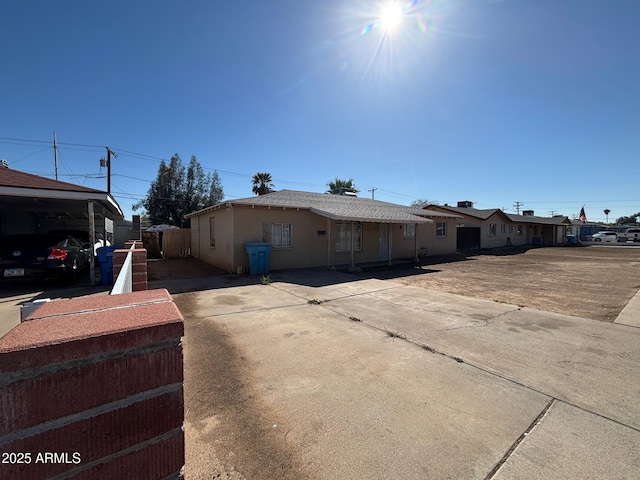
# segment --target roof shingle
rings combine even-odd
[[[225,202],[235,205],[249,205],[275,207],[308,209],[314,213],[336,220],[391,223],[430,223],[434,221],[424,217],[451,217],[452,215],[365,198],[288,190],[283,190],[272,193]],[[187,216],[194,216],[205,212],[215,207],[211,207],[197,212],[191,213]]]

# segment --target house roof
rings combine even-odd
[[[461,216],[468,216],[476,218],[483,220],[486,220],[490,217],[496,213],[503,216],[505,215],[503,211],[497,208],[491,209],[478,209],[471,207],[453,207],[446,205],[430,205],[426,208],[434,207],[446,210],[457,214]]]
[[[429,223],[434,222],[429,217],[450,218],[452,215],[370,199],[358,197],[289,190],[282,190],[272,193],[225,202],[221,204],[188,214],[187,217],[196,216],[224,205],[263,206],[273,208],[294,208],[305,209],[322,216],[336,220],[388,223]]]
[[[500,209],[477,209],[470,207],[457,207],[437,205],[430,205],[429,207],[442,209],[464,215],[484,220],[486,220],[496,213],[508,220],[515,223],[530,223],[552,225],[566,225],[570,222],[568,218],[564,216],[550,217],[527,216],[523,215],[509,214],[504,212]]]
[[[515,223],[530,223],[552,225],[567,225],[571,223],[567,216],[545,217],[530,216],[511,214],[507,214],[508,218]]]

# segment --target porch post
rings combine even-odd
[[[392,247],[393,225],[395,224],[387,224],[387,226],[388,246],[387,244],[388,253],[387,258],[388,256],[387,264],[390,266],[392,263]]]
[[[419,262],[418,249],[418,225],[420,224],[414,224],[414,260],[415,262]]]
[[[330,261],[331,257],[331,219],[327,217],[326,220],[327,243],[327,251],[326,255],[327,269],[331,265]]]
[[[89,261],[90,271],[90,284],[92,287],[96,285],[95,276],[95,261],[94,256],[95,234],[95,230],[94,207],[93,200],[88,200],[88,209],[89,227],[90,249]]]

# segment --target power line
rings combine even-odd
[[[51,144],[51,141],[47,140],[37,140],[25,139],[6,137],[0,137],[0,140],[7,140],[25,142],[38,143],[47,144]],[[5,143],[9,143],[7,142],[2,142]]]
[[[520,214],[520,209],[523,205],[523,202],[517,201],[514,204],[514,206],[518,215]]]
[[[34,152],[29,154],[11,162],[9,163],[13,166],[16,163],[24,159],[50,149],[52,147],[46,147]]]

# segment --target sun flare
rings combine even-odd
[[[395,30],[399,26],[402,21],[403,14],[403,10],[399,2],[391,1],[382,7],[379,21],[382,28],[389,32]]]

